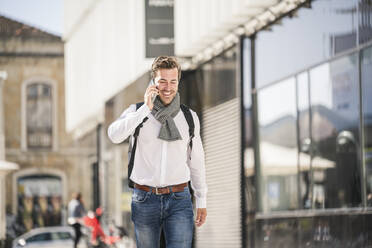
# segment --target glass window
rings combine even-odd
[[[237,96],[236,91],[236,75],[237,63],[236,47],[234,47],[215,58],[211,61],[205,64],[202,68],[202,73],[203,77],[202,81],[203,85],[202,100],[204,107],[210,107],[218,105],[234,98]]]
[[[312,144],[312,152],[313,156],[311,161],[313,184],[312,206],[315,208],[327,208],[358,207],[361,203],[361,181],[360,183],[361,164],[358,158],[359,136],[359,93],[358,79],[357,54],[343,57],[330,63],[323,64],[315,68],[310,71],[310,90],[311,110],[312,118],[311,122]]]
[[[27,86],[27,98],[26,103],[27,109],[26,118],[27,140],[27,144],[28,148],[52,148],[52,101],[51,86],[41,83],[36,83]]]
[[[48,232],[44,233],[43,233],[35,235],[31,237],[26,240],[26,243],[38,242],[49,241],[51,240],[51,234]]]
[[[72,237],[70,232],[54,232],[56,233],[52,233],[52,239],[55,240],[72,240]]]
[[[370,208],[372,205],[372,47],[362,50],[362,61],[361,65],[362,77],[362,102],[363,116],[364,138],[364,155],[366,170],[366,174],[367,204]]]
[[[258,93],[258,115],[260,139],[261,181],[262,195],[260,200],[263,212],[268,212],[274,210],[289,210],[298,208],[297,185],[297,159],[298,155],[297,146],[296,123],[296,103],[295,78],[293,77],[262,89]]]
[[[244,38],[243,61],[243,68],[242,66],[244,85],[243,83],[244,99],[244,116],[245,126],[244,124],[245,132],[244,156],[245,178],[245,186],[246,208],[249,218],[251,217],[250,213],[254,212],[256,208],[255,190],[254,173],[254,164],[253,135],[252,116],[251,75],[251,40],[248,38]]]
[[[293,18],[286,17],[281,20],[281,25],[274,25],[270,27],[270,31],[260,31],[257,36],[256,51],[257,85],[262,86],[293,74],[308,67],[325,60],[339,53],[355,47],[357,43],[356,33],[357,27],[357,15],[355,12],[357,5],[357,0],[321,0],[317,1],[311,1],[311,8],[301,8]]]
[[[359,39],[359,43],[361,44],[366,43],[372,40],[372,5],[371,0],[359,0],[358,11],[359,16],[358,17],[359,23],[358,27]]]
[[[297,95],[298,117],[298,139],[299,158],[298,156],[299,169],[300,205],[306,209],[311,208],[311,191],[310,187],[311,179],[311,169],[310,165],[311,161],[310,146],[311,146],[310,129],[310,110],[309,87],[309,77],[308,72],[304,72],[297,76]]]
[[[52,175],[42,174],[43,175],[34,174],[23,176],[17,179],[18,216],[16,224],[21,228],[27,231],[37,227],[56,226],[61,225],[63,220],[62,217],[63,208],[62,203],[62,182],[60,177]]]

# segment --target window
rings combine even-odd
[[[236,61],[236,47],[234,47],[215,58],[211,61],[207,63],[202,67],[203,83],[202,101],[205,108],[216,106],[223,103],[236,97],[236,70],[237,66]]]
[[[359,35],[359,43],[361,44],[366,43],[372,40],[372,4],[371,0],[359,0],[359,4],[358,8],[359,12],[357,13],[359,14],[358,18],[359,22],[358,21]]]
[[[49,149],[52,148],[53,138],[52,140],[53,134],[52,126],[53,120],[53,111],[52,92],[52,88],[50,85],[43,83],[34,83],[28,85],[26,89],[26,122],[27,144],[27,148],[45,148]]]
[[[366,195],[367,202],[367,206],[372,207],[372,47],[371,47],[362,51],[362,61],[361,65],[362,75],[362,93],[363,91],[362,100],[363,119],[364,133],[364,157],[366,169],[366,189],[367,197]]]
[[[72,237],[70,232],[54,232],[56,233],[52,233],[52,239],[55,240],[72,240]]]
[[[275,210],[289,210],[298,208],[297,185],[297,147],[296,124],[296,105],[295,78],[292,77],[260,90],[258,93],[258,115],[260,139],[261,181],[262,185],[261,208],[261,212],[267,212]]]
[[[335,55],[356,47],[358,38],[357,25],[358,21],[357,4],[357,0],[320,0],[318,1],[311,1],[311,8],[301,8],[296,13],[296,17],[292,18],[285,18],[281,20],[282,25],[274,25],[270,27],[270,31],[262,31],[257,34],[256,51],[257,85],[261,87],[277,80],[288,76],[298,71],[330,58]]]
[[[51,233],[47,232],[45,233],[43,233],[35,235],[31,237],[26,240],[26,243],[38,242],[51,241]]]
[[[62,224],[62,194],[63,186],[61,177],[55,175],[45,174],[32,174],[17,178],[17,189],[18,193],[17,197],[18,201],[18,212],[17,225],[23,228],[27,231],[37,227],[57,226]]]
[[[297,90],[298,126],[298,147],[299,155],[298,159],[299,167],[299,185],[301,204],[300,202],[302,208],[307,209],[311,208],[311,177],[312,177],[310,164],[311,162],[311,155],[310,120],[310,110],[309,87],[309,77],[308,72],[302,72],[297,77]]]
[[[330,208],[357,207],[361,206],[361,164],[358,158],[359,136],[359,92],[357,58],[357,54],[352,54],[328,63],[323,64],[310,70],[310,93],[312,120],[312,144],[313,154],[311,163],[313,174],[313,197],[312,204],[313,208]]]

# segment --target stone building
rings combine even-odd
[[[91,208],[92,188],[92,174],[89,166],[96,160],[95,140],[83,140],[78,145],[65,130],[65,98],[64,45],[61,37],[0,15],[0,70],[6,72],[8,76],[3,85],[3,98],[5,149],[5,159],[19,165],[19,170],[9,173],[6,177],[6,202],[7,214],[16,216],[16,221],[19,225],[16,231],[18,234],[35,227],[44,226],[60,225],[66,222],[66,206],[73,191],[81,191],[87,209]]]

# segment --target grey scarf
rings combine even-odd
[[[176,125],[173,119],[178,113],[180,110],[180,97],[178,91],[176,95],[170,104],[166,106],[160,100],[159,96],[156,97],[154,101],[154,106],[151,113],[162,125],[159,133],[158,138],[167,141],[183,140]]]

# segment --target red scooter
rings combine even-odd
[[[88,211],[88,214],[84,217],[83,218],[83,222],[86,227],[90,230],[90,237],[91,235],[90,244],[94,247],[117,247],[116,245],[124,236],[128,236],[124,228],[115,226],[115,225],[110,226],[109,231],[109,235],[106,235],[103,230],[100,223],[99,218],[102,215],[103,211],[101,207],[97,208],[95,212],[91,211]],[[119,235],[114,235],[115,228],[119,231]]]

